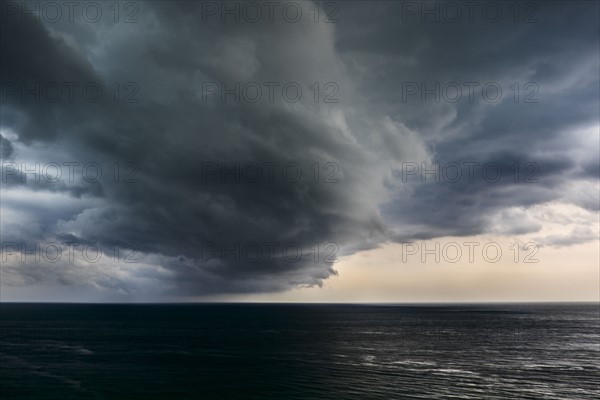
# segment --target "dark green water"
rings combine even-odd
[[[475,305],[421,306],[208,304],[204,305],[77,305],[7,304],[0,304],[0,398],[5,399],[268,399],[595,399],[600,398],[600,326],[598,304],[544,305]]]

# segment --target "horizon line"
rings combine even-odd
[[[97,302],[75,301],[4,301],[0,300],[0,305],[5,304],[50,304],[93,305],[247,305],[351,305],[404,305],[408,306],[413,305],[505,305],[532,304],[596,304],[600,305],[600,299],[598,300],[570,300],[514,301],[431,301],[409,302],[292,302],[276,301],[278,302],[262,301],[164,301],[160,302],[152,301],[146,302],[142,301],[122,302]]]

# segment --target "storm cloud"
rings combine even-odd
[[[507,235],[540,230],[539,225],[523,218],[529,207],[560,201],[598,212],[599,43],[597,2],[541,2],[516,20],[503,5],[504,16],[493,23],[477,14],[474,20],[423,20],[419,3],[439,7],[436,2],[338,2],[333,10],[313,2],[281,2],[281,8],[302,13],[296,21],[279,13],[251,22],[241,12],[243,3],[228,2],[231,14],[220,14],[223,2],[147,1],[115,17],[105,6],[103,17],[93,23],[75,12],[74,22],[65,17],[55,21],[20,13],[23,7],[35,8],[36,2],[3,2],[1,75],[2,87],[2,242],[34,249],[37,243],[66,243],[78,250],[92,244],[106,256],[91,263],[77,250],[73,261],[40,262],[18,255],[3,263],[3,285],[26,288],[37,285],[94,289],[93,297],[151,298],[282,291],[295,287],[318,285],[336,273],[334,259],[392,241],[492,233]],[[568,238],[552,238],[551,243],[591,240],[588,230]],[[111,258],[116,248],[125,255],[115,263]],[[3,245],[4,253],[21,251]]]

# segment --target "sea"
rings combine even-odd
[[[375,304],[58,304],[0,303],[0,399],[231,399],[282,400],[305,399],[563,399],[567,400],[600,399],[600,309],[598,303],[556,304],[421,304],[409,305]]]

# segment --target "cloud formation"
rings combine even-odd
[[[94,288],[94,296],[185,297],[208,294],[270,292],[315,285],[335,274],[334,258],[391,241],[491,233],[508,235],[539,230],[539,225],[526,219],[528,207],[560,200],[597,212],[599,98],[598,3],[540,3],[536,23],[516,23],[508,17],[494,24],[484,20],[430,23],[406,15],[402,2],[340,2],[336,23],[314,22],[314,3],[294,2],[304,17],[293,23],[279,16],[256,23],[223,21],[200,2],[136,2],[135,23],[117,23],[109,17],[93,23],[80,18],[50,22],[41,18],[22,21],[20,13],[5,13],[2,28],[2,242],[23,244],[30,250],[38,243],[74,243],[81,248],[92,243],[108,254],[115,248],[135,253],[136,263],[87,262],[78,251],[74,261],[54,263],[12,261],[3,265],[4,286],[56,285]],[[499,101],[491,101],[480,89],[491,82],[504,91]],[[466,90],[458,102],[447,101],[456,85],[475,88],[472,102]],[[457,164],[463,176],[456,181],[451,174]],[[62,177],[55,182],[56,170],[47,165],[59,165]]]

